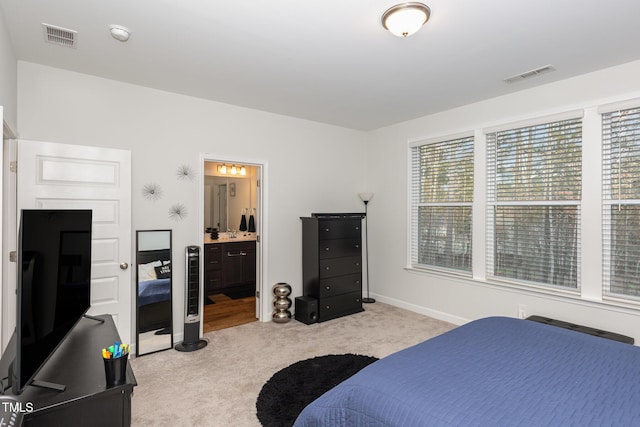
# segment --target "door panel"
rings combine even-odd
[[[113,149],[21,140],[18,144],[18,209],[93,209],[91,307],[89,314],[112,314],[123,342],[131,342],[132,268],[121,269],[121,263],[132,265],[131,248],[131,219],[130,215],[131,197],[131,159],[130,151]]]

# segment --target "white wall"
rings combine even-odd
[[[8,124],[12,131],[16,132],[17,116],[17,62],[10,40],[3,13],[0,9],[0,105],[3,106],[3,120]]]
[[[490,315],[517,316],[518,304],[525,304],[529,314],[538,314],[607,329],[632,336],[640,343],[640,311],[622,308],[586,299],[559,298],[499,287],[480,280],[451,279],[447,277],[407,270],[408,214],[408,142],[469,131],[528,118],[593,106],[604,103],[640,97],[640,60],[631,63],[509,95],[473,104],[373,131],[368,134],[368,187],[375,195],[369,206],[371,277],[371,290],[378,299],[458,323]],[[475,241],[473,246],[485,244]],[[598,277],[590,279],[600,281]]]
[[[267,239],[263,243],[268,262],[266,266],[268,295],[263,300],[263,311],[271,313],[271,286],[279,281],[292,284],[294,297],[302,294],[301,276],[301,227],[299,217],[315,212],[340,211],[345,212],[362,209],[357,194],[363,187],[365,134],[361,132],[194,98],[19,61],[18,66],[18,127],[21,138],[53,142],[128,149],[132,151],[132,230],[173,228],[174,260],[181,260],[174,271],[174,322],[179,333],[183,324],[184,246],[202,243],[203,230],[198,222],[198,181],[177,179],[176,171],[182,164],[200,172],[200,153],[209,153],[214,158],[248,158],[264,160],[268,165],[265,187],[268,208]],[[160,184],[164,196],[158,201],[145,200],[141,194],[142,187],[149,182]],[[186,205],[188,215],[181,223],[169,219],[168,210],[174,202]]]
[[[529,313],[550,316],[631,335],[640,342],[638,311],[580,299],[562,298],[503,288],[484,282],[450,278],[406,270],[408,220],[407,201],[408,141],[441,136],[640,96],[640,61],[451,110],[363,134],[359,132],[164,92],[22,62],[18,62],[19,132],[23,138],[67,143],[131,149],[133,154],[133,229],[173,228],[175,259],[182,259],[184,245],[198,244],[201,236],[196,211],[198,192],[196,183],[176,180],[175,171],[182,163],[198,169],[199,152],[223,158],[236,157],[262,159],[268,162],[266,188],[268,200],[267,286],[282,280],[294,286],[293,296],[301,295],[300,238],[299,216],[320,211],[346,211],[363,209],[356,193],[366,190],[376,194],[369,205],[371,291],[380,300],[457,323],[491,315],[516,316],[518,304],[526,304]],[[142,199],[140,189],[146,182],[157,182],[165,190],[163,199],[153,203]],[[184,203],[190,211],[184,222],[176,223],[168,219],[167,210],[175,202]],[[176,325],[182,324],[182,295],[177,294],[174,304]],[[264,298],[263,310],[270,311],[270,298]]]

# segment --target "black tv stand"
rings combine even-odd
[[[45,381],[33,380],[29,385],[31,386],[43,388],[60,391],[64,391],[66,388],[66,386],[61,384],[53,383]]]
[[[104,323],[105,321],[104,319],[99,317],[86,314],[84,314],[83,317],[89,319],[97,321],[101,323]]]
[[[108,387],[106,383],[105,371],[101,353],[101,349],[120,338],[112,318],[109,314],[80,320],[36,376],[36,378],[45,378],[49,381],[35,380],[18,395],[11,395],[8,389],[6,393],[24,405],[30,402],[34,410],[23,414],[23,426],[103,426],[108,427],[127,426],[131,425],[131,398],[134,388],[137,384],[131,366],[127,367],[126,380],[125,384]],[[0,378],[7,376],[10,361],[3,357],[0,363]],[[64,384],[63,389],[42,388],[41,384],[54,385]]]

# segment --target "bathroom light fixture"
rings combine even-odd
[[[239,166],[232,164],[233,165],[222,164],[217,165],[217,172],[222,175],[228,175],[226,174],[234,175],[247,176],[247,171],[244,165]]]
[[[422,3],[416,2],[408,2],[395,5],[384,12],[381,19],[382,25],[393,34],[400,37],[406,37],[415,33],[428,21],[431,11],[429,7]]]
[[[110,25],[109,27],[112,37],[119,41],[124,42],[128,41],[130,34],[131,33],[129,29],[123,26],[119,25]]]

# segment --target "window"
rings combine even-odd
[[[487,274],[494,277],[541,285],[577,289],[579,285],[579,267],[580,245],[579,239],[582,161],[582,119],[570,119],[532,126],[487,133]]]
[[[471,272],[473,178],[474,166],[474,141],[472,136],[421,145],[412,148],[412,182],[411,186],[412,200],[412,267],[432,267]]]
[[[602,114],[603,142],[603,265],[603,273],[604,295],[632,297],[640,297],[640,107]]]

